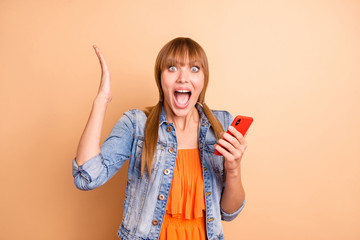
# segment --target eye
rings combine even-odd
[[[177,70],[177,67],[173,66],[171,66],[167,69],[170,71],[172,71],[172,72]]]
[[[192,68],[191,66],[191,71],[193,72],[197,72],[201,69],[197,66],[193,66]]]

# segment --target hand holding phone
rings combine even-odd
[[[239,116],[236,116],[231,125],[232,126],[244,136],[245,136],[246,133],[248,129],[252,123],[254,118],[246,116],[242,116],[238,115]],[[214,151],[215,155],[217,155],[221,156],[221,154],[216,150]],[[228,129],[227,132],[228,133],[231,135],[232,135],[229,131]]]

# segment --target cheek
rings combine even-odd
[[[204,77],[201,77],[197,79],[196,80],[194,83],[195,86],[198,92],[201,92],[204,86]]]
[[[169,91],[169,86],[165,83],[167,82],[162,82],[162,92],[163,90],[164,94],[167,94]]]
[[[171,93],[171,87],[169,83],[169,81],[163,80],[165,78],[162,78],[161,83],[162,90],[165,96],[169,96]]]
[[[161,82],[160,80],[161,84],[161,87],[163,91],[164,93],[165,91],[168,87],[167,85],[166,76],[163,75],[165,74],[161,74]]]

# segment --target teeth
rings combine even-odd
[[[182,93],[190,93],[190,91],[188,90],[178,90],[175,92]]]

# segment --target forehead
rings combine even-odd
[[[194,51],[189,51],[188,49],[184,49],[181,51],[173,51],[168,54],[165,58],[162,65],[162,69],[168,67],[172,65],[181,65],[181,66],[198,64],[199,65],[203,65],[203,61],[200,54]]]

